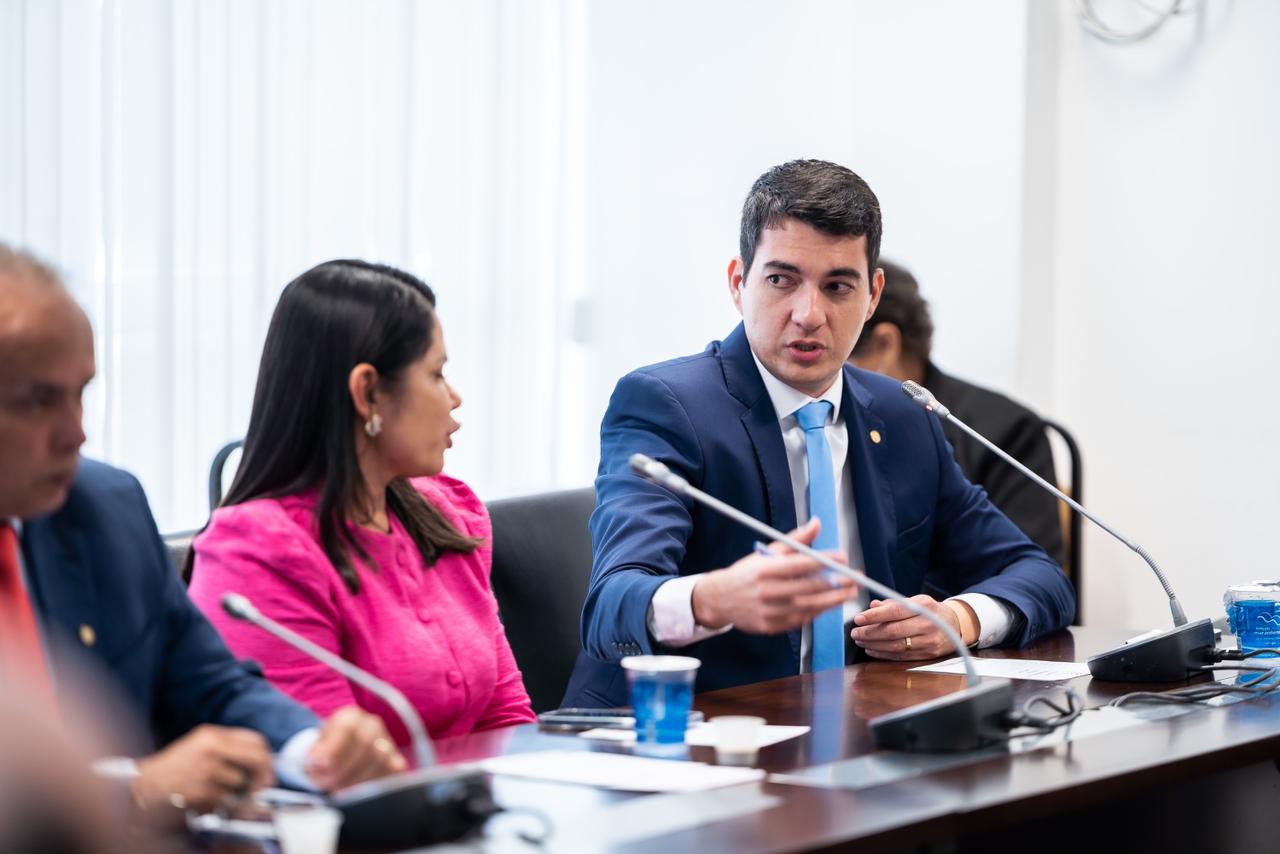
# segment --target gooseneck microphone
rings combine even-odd
[[[260,613],[247,597],[230,591],[222,596],[221,607],[235,619],[246,621],[271,634],[375,695],[393,709],[410,734],[417,769],[362,783],[334,793],[331,800],[345,814],[338,847],[381,850],[416,847],[458,839],[476,830],[492,815],[501,810],[493,802],[488,782],[480,771],[436,766],[436,754],[419,714],[398,689]]]
[[[1146,682],[1181,681],[1197,674],[1200,667],[1210,662],[1204,653],[1213,651],[1214,639],[1211,621],[1206,618],[1189,624],[1182,607],[1164,573],[1143,547],[1125,537],[1098,517],[959,419],[927,389],[909,379],[900,385],[904,394],[943,421],[952,423],[1043,488],[1087,518],[1141,557],[1153,571],[1168,597],[1175,629],[1152,635],[1089,659],[1090,672],[1095,678],[1117,681]]]
[[[1165,575],[1152,557],[1138,544],[1125,537],[1087,509],[953,415],[948,408],[938,402],[929,390],[909,380],[902,383],[902,390],[910,398],[945,421],[949,421],[1029,478],[1093,522],[1140,556],[1150,566],[1168,597],[1174,625],[1181,626],[1188,624],[1182,607]]]
[[[739,510],[690,484],[664,464],[637,452],[629,459],[630,468],[645,479],[703,504],[754,531],[816,561],[826,568],[849,578],[934,624],[951,641],[964,664],[968,686],[963,690],[869,720],[868,725],[874,742],[880,747],[909,751],[946,751],[971,750],[1007,739],[1007,728],[1001,728],[999,722],[1012,709],[1012,685],[1007,679],[978,679],[971,654],[959,635],[945,621],[883,584]]]
[[[229,591],[222,598],[221,603],[224,610],[233,617],[253,624],[341,674],[346,679],[368,690],[392,708],[405,726],[412,738],[412,747],[417,766],[424,769],[436,764],[435,752],[420,716],[414,708],[398,689],[265,616],[243,595]]]

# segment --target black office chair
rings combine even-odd
[[[185,566],[187,556],[191,548],[192,539],[199,532],[194,530],[164,534],[162,538],[176,572],[181,572]]]
[[[1066,505],[1061,505],[1067,512],[1064,539],[1067,559],[1065,569],[1076,591],[1077,611],[1073,625],[1082,625],[1083,594],[1082,589],[1082,560],[1083,544],[1081,538],[1084,515]],[[1044,424],[1051,438],[1056,433],[1068,451],[1070,474],[1070,483],[1068,487],[1058,484],[1060,489],[1078,503],[1083,504],[1083,487],[1082,458],[1079,447],[1071,433],[1058,423],[1046,420]]]
[[[234,440],[224,445],[215,455],[210,470],[208,481],[208,492],[210,513],[217,509],[223,495],[224,469],[231,455],[243,446],[243,440]]]
[[[558,708],[581,646],[579,631],[580,616],[589,581],[592,562],[591,538],[586,524],[596,502],[593,487],[488,502],[493,530],[492,584],[508,639],[536,712]]]
[[[224,469],[230,456],[243,445],[240,439],[228,443],[218,450],[212,462],[208,480],[208,494],[210,513],[216,509],[222,498],[223,490]],[[176,571],[184,573],[187,557],[191,547],[191,543],[198,530],[193,530],[164,534],[162,538]],[[184,581],[189,582],[189,578],[184,574]]]

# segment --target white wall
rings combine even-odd
[[[794,156],[830,157],[868,179],[885,207],[885,253],[912,266],[935,309],[938,360],[951,371],[1018,394],[1075,430],[1085,449],[1089,504],[1161,558],[1192,615],[1217,614],[1225,585],[1277,573],[1260,541],[1280,507],[1280,464],[1269,442],[1280,416],[1274,395],[1280,275],[1269,254],[1280,182],[1280,55],[1273,48],[1280,6],[1263,0],[1209,0],[1139,45],[1112,47],[1082,33],[1069,2],[704,2],[270,3],[251,7],[203,2],[89,5],[5,0],[0,14],[0,238],[35,247],[67,267],[105,339],[99,396],[91,414],[94,451],[140,472],[167,529],[202,521],[204,465],[219,440],[243,431],[259,338],[278,289],[304,266],[340,253],[362,254],[408,265],[439,287],[466,427],[448,465],[487,497],[589,482],[596,464],[598,423],[616,378],[634,366],[700,349],[737,322],[723,284],[743,195],[761,170]],[[1166,620],[1158,589],[1135,556],[1090,531],[1086,557],[1088,622],[1141,627]],[[308,87],[307,58],[343,56],[369,73],[320,62]]]
[[[727,294],[725,270],[737,247],[740,206],[753,180],[771,165],[799,157],[822,157],[847,165],[866,179],[882,201],[885,226],[883,254],[911,265],[928,291],[939,324],[938,353],[950,367],[1007,387],[1014,378],[1020,254],[1025,13],[1022,4],[843,2],[661,2],[595,3],[589,6],[588,277],[594,302],[593,429],[618,376],[638,365],[701,350],[710,340],[724,337],[738,320]]]
[[[1200,14],[1172,21],[1150,39],[1132,46],[1110,46],[1082,33],[1068,4],[1044,4],[1053,20],[1033,22],[1031,50],[1057,54],[1060,61],[1032,77],[1031,90],[1053,99],[1055,110],[1033,110],[1030,139],[1050,142],[1030,151],[1028,185],[1056,194],[1027,197],[1029,213],[1050,219],[1051,240],[1030,240],[1027,268],[1050,272],[1050,281],[1024,282],[1023,343],[1032,370],[1022,381],[1052,379],[1044,405],[1076,431],[1085,448],[1088,504],[1160,560],[1190,616],[1219,616],[1225,586],[1279,572],[1267,539],[1280,512],[1280,460],[1275,441],[1280,414],[1274,373],[1280,362],[1275,320],[1280,314],[1280,273],[1273,251],[1280,189],[1280,100],[1273,89],[1280,78],[1280,5],[1262,0],[1205,0]],[[1089,532],[1085,551],[1088,623],[1143,627],[1169,624],[1161,590],[1138,558],[1100,532]]]

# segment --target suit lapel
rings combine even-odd
[[[796,526],[795,503],[786,453],[776,412],[752,357],[743,327],[739,325],[725,340],[721,349],[721,362],[728,391],[745,407],[740,419],[749,436],[766,493],[771,525],[785,532]]]
[[[796,526],[795,501],[791,483],[790,471],[777,414],[752,356],[743,326],[739,324],[721,345],[720,360],[727,391],[744,406],[740,419],[750,439],[767,500],[769,511],[768,524],[786,533]],[[800,665],[801,633],[797,630],[786,633],[798,671]]]
[[[844,388],[841,408],[848,433],[849,448],[848,452],[857,520],[867,574],[873,579],[894,587],[890,558],[896,547],[896,512],[890,477],[888,444],[894,438],[886,434],[883,422],[874,411],[870,395],[853,379],[850,369],[846,368],[843,375]],[[872,430],[880,437],[880,442],[871,441]]]
[[[51,641],[52,655],[63,642],[78,646],[81,642],[82,626],[89,626],[97,633],[103,628],[95,624],[97,593],[93,574],[85,559],[87,553],[80,529],[67,518],[65,510],[51,516],[23,524],[23,549],[33,601],[43,627]]]

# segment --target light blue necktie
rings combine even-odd
[[[808,466],[808,496],[810,517],[817,517],[821,522],[821,529],[811,547],[823,551],[839,550],[839,545],[835,479],[829,445],[823,432],[833,405],[827,401],[813,401],[796,412],[797,421],[804,431]],[[823,670],[844,667],[843,608],[838,606],[830,609],[817,616],[813,623],[811,651],[812,655],[811,669],[814,673]]]

